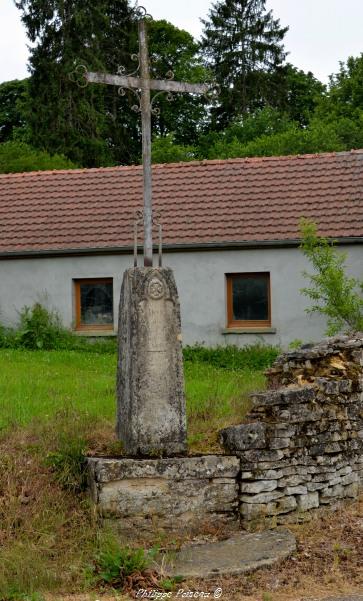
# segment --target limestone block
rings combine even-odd
[[[297,501],[297,506],[300,511],[306,511],[310,509],[319,507],[319,493],[317,492],[309,492],[309,493],[302,495],[297,495],[296,499]]]
[[[290,446],[291,442],[291,438],[275,438],[269,441],[269,448],[272,449],[282,449],[287,448]]]
[[[287,496],[278,500],[276,503],[275,513],[276,515],[293,511],[297,508],[297,502],[295,497],[293,496]]]
[[[347,498],[355,498],[358,496],[359,492],[359,482],[354,482],[344,487],[344,497]]]
[[[167,268],[150,268],[129,269],[125,271],[122,286],[119,316],[119,348],[117,394],[118,403],[117,422],[117,431],[119,439],[123,442],[125,453],[132,456],[154,456],[179,454],[186,452],[186,422],[181,338],[180,310],[177,291],[172,271]]]
[[[339,392],[342,394],[349,394],[352,390],[352,381],[350,380],[341,380],[339,381],[338,382],[339,388]]]
[[[258,469],[254,471],[242,471],[241,478],[242,482],[246,480],[276,480],[281,478],[285,475],[283,470],[270,469],[262,470]]]
[[[339,384],[338,380],[333,380],[325,378],[320,377],[315,379],[315,381],[317,385],[322,392],[327,395],[335,395],[339,394]]]
[[[282,395],[283,400],[285,404],[291,405],[299,403],[310,403],[314,401],[316,394],[314,386],[307,385],[302,387],[296,386],[295,388],[291,387],[283,390]]]
[[[296,426],[293,426],[289,424],[284,423],[278,424],[280,423],[276,423],[271,426],[269,426],[268,431],[268,436],[270,437],[274,436],[277,437],[286,438],[290,438],[296,434],[297,428]]]
[[[267,504],[261,503],[249,504],[251,503],[242,503],[240,510],[241,516],[246,521],[250,521],[255,519],[260,518],[266,517],[274,515],[274,512],[276,508],[276,504],[272,503]]]
[[[218,456],[134,460],[130,458],[111,459],[97,458],[89,458],[88,462],[90,478],[93,482],[93,498],[99,514],[105,518],[119,519],[129,527],[147,525],[151,519],[157,522],[160,527],[177,528],[183,523],[196,523],[200,520],[219,518],[227,520],[236,520],[238,505],[238,492],[237,475],[239,471],[239,461],[236,457]]]
[[[251,395],[252,402],[256,406],[260,405],[264,406],[283,405],[291,405],[299,403],[307,403],[312,402],[315,398],[315,390],[313,386],[308,385],[303,387],[298,386],[289,388],[285,388],[278,390],[270,390],[266,392]]]
[[[266,445],[265,433],[266,435],[266,425],[257,421],[256,423],[243,424],[235,426],[231,426],[220,431],[220,439],[221,443],[228,452],[232,452],[250,449],[264,449]]]
[[[358,477],[357,473],[354,472],[341,477],[341,484],[344,486],[346,486],[356,482],[358,482]]]
[[[290,476],[284,477],[278,480],[278,486],[279,488],[292,487],[297,486],[303,483],[306,483],[306,481],[311,479],[311,475],[309,474],[304,475],[299,475],[295,474]]]
[[[271,492],[277,488],[277,480],[258,480],[254,482],[243,482],[242,478],[241,491],[243,493],[248,493],[257,494],[263,492]]]
[[[337,498],[344,498],[344,488],[341,484],[337,484],[337,485],[323,489],[320,495],[320,503],[330,503]]]
[[[271,517],[296,510],[297,504],[295,497],[291,496],[292,497],[282,497],[274,502],[264,503],[242,503],[241,506],[240,511],[242,518],[246,521],[264,517]]]
[[[308,492],[316,492],[316,491],[324,489],[327,485],[327,483],[325,482],[307,482],[306,485]]]
[[[284,493],[281,491],[273,490],[275,491],[262,493],[251,495],[242,494],[240,498],[241,503],[255,503],[259,504],[264,502],[265,504],[280,498],[284,496]]]
[[[285,491],[286,495],[290,496],[291,495],[303,495],[307,494],[307,487],[305,486],[300,485],[298,486],[290,486],[286,487]]]
[[[263,469],[275,468],[280,466],[279,462],[284,458],[284,453],[280,450],[264,450],[255,449],[247,451],[235,451],[241,458],[243,467],[245,462],[258,465]]]
[[[206,455],[198,457],[183,457],[152,459],[143,459],[121,458],[115,459],[103,458],[88,458],[88,465],[93,467],[96,482],[103,483],[126,479],[151,478],[157,477],[158,478],[181,480],[205,478],[236,478],[239,471],[240,463],[238,457],[219,455]]]

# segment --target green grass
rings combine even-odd
[[[78,592],[87,587],[87,575],[105,546],[104,537],[84,489],[83,452],[119,454],[120,447],[115,435],[115,398],[116,354],[79,351],[33,351],[0,348],[0,599],[22,600],[27,595],[50,591]],[[241,421],[249,406],[248,393],[264,387],[263,371],[245,368],[232,370],[194,360],[185,361],[185,371],[189,446],[190,452],[204,453],[218,451],[217,433],[221,427]]]
[[[60,410],[77,411],[92,418],[100,416],[104,419],[110,420],[114,419],[115,411],[114,393],[115,387],[116,355],[99,355],[85,352],[65,351],[48,351],[0,350],[0,430],[13,425],[27,425],[34,419],[45,421],[55,416]]]
[[[44,424],[68,415],[71,422],[75,415],[81,416],[83,424],[99,422],[108,423],[112,429],[115,419],[115,388],[116,354],[100,354],[72,351],[42,351],[10,350],[2,349],[0,353],[0,430],[4,430],[12,426],[25,426],[34,421]],[[211,420],[225,422],[242,418],[248,406],[247,398],[249,393],[264,386],[264,377],[261,371],[249,369],[234,371],[220,368],[204,363],[185,361],[186,394],[189,428],[192,436],[197,435],[199,425],[203,431],[204,422],[211,424]]]

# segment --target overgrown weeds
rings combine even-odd
[[[114,354],[116,351],[116,340],[112,339],[103,339],[99,341],[90,343],[87,339],[77,335],[72,331],[64,327],[58,312],[54,309],[50,309],[38,302],[31,307],[25,306],[19,313],[19,322],[17,326],[13,328],[0,324],[0,348],[15,349],[25,349],[34,351],[45,350],[74,350],[95,353]]]
[[[105,585],[120,588],[124,586],[126,578],[136,572],[142,572],[149,566],[150,560],[150,556],[143,548],[132,549],[129,547],[121,547],[119,543],[113,536],[104,538],[101,547],[96,556],[93,568],[93,574],[94,582],[99,585]]]
[[[0,440],[0,488],[1,492],[0,509],[0,599],[19,598],[23,595],[33,595],[39,591],[58,590],[63,587],[79,590],[83,585],[83,572],[86,564],[94,554],[97,546],[97,522],[87,497],[64,490],[44,463],[45,448],[48,447],[49,438],[42,439],[35,425],[24,430],[13,430]]]

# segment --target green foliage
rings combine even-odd
[[[75,437],[69,437],[66,433],[62,433],[59,438],[57,445],[57,449],[48,453],[46,459],[46,465],[51,468],[57,481],[63,489],[77,493],[86,490],[87,486],[87,474],[85,456],[86,442],[82,439]]]
[[[86,338],[78,336],[63,326],[59,315],[56,311],[48,309],[37,301],[31,308],[25,307],[19,312],[20,320],[17,328],[13,328],[5,327],[0,321],[0,348],[7,348],[11,349],[22,348],[30,350],[61,350],[61,349],[82,351],[99,354],[112,354],[116,353],[117,347],[117,340],[112,338],[96,341],[90,341]]]
[[[241,348],[231,345],[212,348],[205,347],[201,345],[190,346],[186,346],[183,351],[185,361],[200,363],[207,363],[214,367],[235,370],[239,370],[254,369],[259,370],[267,368],[272,364],[280,352],[280,348],[268,345],[256,344],[254,345],[247,345]]]
[[[172,72],[175,80],[196,83],[203,82],[212,76],[203,65],[198,52],[199,48],[190,33],[178,28],[163,19],[159,21],[151,21],[148,25],[149,45],[151,69],[151,76],[157,79],[166,78],[168,73]],[[204,97],[187,94],[174,94],[172,102],[168,101],[166,94],[161,94],[154,105],[160,109],[153,117],[153,131],[162,138],[169,134],[173,134],[176,144],[184,144],[188,146],[196,141],[200,129],[207,119],[207,101]]]
[[[166,578],[164,579],[159,583],[161,588],[166,592],[170,592],[175,590],[177,585],[179,585],[183,581],[183,577],[181,576],[176,576],[174,577]]]
[[[24,108],[24,103],[28,97],[27,93],[28,85],[28,79],[22,80],[14,80],[0,84],[0,143],[11,140],[16,133],[17,139],[26,128],[26,118]]]
[[[346,63],[341,62],[339,72],[335,74],[331,75],[328,92],[322,97],[317,109],[319,117],[331,121],[342,118],[354,119],[354,121],[362,119],[363,103],[363,54],[357,57],[349,57]]]
[[[278,108],[288,116],[289,120],[297,123],[304,128],[309,124],[310,120],[321,100],[326,89],[324,85],[310,72],[306,73],[290,64],[283,67],[283,74],[279,91],[280,96],[277,102]]]
[[[54,0],[51,4],[32,0],[17,0],[16,5],[22,12],[22,19],[31,42],[29,91],[26,115],[32,145],[52,153],[62,153],[74,162],[84,167],[92,167],[139,162],[141,154],[140,116],[131,109],[136,100],[133,92],[128,90],[122,97],[115,86],[90,85],[82,88],[69,78],[78,64],[85,64],[90,71],[116,72],[120,64],[130,73],[135,71],[136,65],[130,56],[138,52],[137,26],[128,0],[77,0],[67,3],[62,0]],[[192,81],[204,81],[207,73],[198,54],[198,46],[189,33],[179,29],[165,21],[148,22],[152,75],[163,79],[172,68],[176,78]],[[158,100],[161,111],[153,116],[153,126],[160,137],[173,132],[178,143],[187,143],[196,138],[199,125],[205,120],[206,102],[189,95],[175,96],[175,102],[169,104],[161,95]]]
[[[104,584],[115,587],[122,587],[126,577],[136,572],[141,572],[147,568],[150,559],[143,549],[134,549],[120,547],[118,542],[113,538],[109,538],[104,541],[103,546],[96,558],[94,570],[95,579],[98,584]]]
[[[347,276],[345,272],[346,254],[340,252],[335,248],[333,243],[324,238],[318,236],[316,223],[306,220],[301,220],[301,226],[302,240],[301,247],[304,254],[309,260],[316,272],[312,275],[304,272],[304,276],[310,280],[310,287],[303,288],[302,291],[313,303],[308,312],[324,315],[327,319],[327,335],[333,335],[341,331],[349,333],[363,330],[363,299],[362,295],[363,283],[352,277]]]
[[[289,349],[293,350],[297,350],[300,349],[303,344],[303,341],[300,339],[293,339],[289,344]]]
[[[14,3],[21,10],[23,23],[31,43],[30,58],[29,102],[27,108],[27,119],[30,129],[32,145],[52,153],[61,153],[79,165],[89,167],[115,164],[113,148],[119,145],[121,132],[123,143],[121,150],[124,160],[132,155],[137,118],[132,112],[127,98],[120,98],[115,90],[100,86],[79,87],[70,77],[77,64],[85,64],[91,70],[117,69],[117,65],[124,64],[132,45],[131,39],[134,34],[130,25],[131,12],[127,0],[100,0],[96,2],[88,0],[41,2],[37,0],[19,0]],[[125,67],[130,67],[131,58],[128,63]],[[125,128],[129,131],[126,138]]]
[[[32,308],[24,307],[20,314],[20,324],[16,336],[19,346],[33,350],[48,350],[58,348],[64,339],[68,337],[68,333],[63,327],[58,313],[54,311],[50,311],[39,303],[35,303]]]
[[[169,134],[164,137],[160,137],[153,140],[152,151],[152,163],[167,163],[184,161],[190,161],[196,159],[196,148],[190,145],[186,146],[180,145],[175,143],[175,137],[173,134]]]
[[[234,115],[239,115],[251,112],[268,104],[275,104],[280,82],[280,70],[286,55],[282,43],[288,28],[282,28],[278,19],[274,19],[271,11],[265,11],[266,0],[224,0],[212,5],[207,20],[202,21],[204,28],[201,49],[221,88],[218,107],[214,112],[214,121],[218,127],[226,125]]]
[[[265,134],[244,144],[235,138],[230,141],[222,138],[209,148],[208,155],[209,159],[218,158],[223,159],[239,157],[268,156],[276,156],[336,151],[346,150],[346,146],[339,136],[336,125],[332,124],[326,124],[315,120],[308,128],[302,129],[296,124],[291,123],[287,125],[286,129],[280,132],[271,134]]]
[[[36,149],[25,143],[17,141],[9,141],[0,144],[0,173],[12,173],[32,171],[42,170],[65,169],[72,169],[77,167],[74,164],[63,156],[58,154],[52,155],[44,151]]]

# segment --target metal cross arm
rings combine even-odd
[[[149,79],[149,90],[164,91],[174,93],[186,93],[204,95],[209,93],[211,87],[210,84],[203,83],[201,84],[195,84],[170,80],[155,80]],[[90,83],[106,84],[124,88],[142,89],[142,82],[141,78],[136,77],[93,72],[86,72],[85,75],[86,80]]]
[[[119,67],[117,75],[102,73],[90,72],[80,64],[73,75],[82,77],[83,84],[93,83],[111,85],[119,88],[119,93],[124,95],[126,89],[132,90],[137,99],[137,104],[131,108],[141,113],[142,131],[143,194],[144,202],[143,216],[144,222],[144,266],[153,266],[153,253],[152,230],[153,224],[152,191],[151,146],[151,121],[152,113],[157,113],[158,109],[153,107],[154,100],[163,92],[168,93],[168,99],[172,98],[173,93],[186,93],[204,95],[210,98],[217,92],[215,85],[204,83],[197,84],[173,81],[171,71],[165,75],[170,79],[159,80],[151,79],[150,75],[146,16],[146,10],[141,7],[136,7],[136,14],[141,17],[138,23],[139,45],[139,55],[132,55],[132,59],[138,60],[138,67],[134,72],[127,75],[123,67]],[[156,92],[152,97],[150,91]]]

